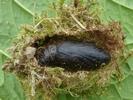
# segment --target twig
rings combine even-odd
[[[59,18],[44,18],[40,20],[34,27],[35,30],[44,20],[48,20],[57,19]]]
[[[42,22],[43,22],[45,18],[44,18],[38,22],[34,27],[35,30]]]
[[[48,79],[46,77],[42,76],[41,76],[35,72],[33,70],[33,74],[37,76],[36,77],[43,80],[44,79]]]
[[[43,76],[41,76],[34,71],[32,71],[32,74],[36,75],[36,77],[42,80],[46,81],[46,82],[48,86],[52,91],[55,95],[56,94],[49,84],[47,80],[47,77]]]
[[[85,27],[86,26],[82,26],[84,25],[80,23],[75,16],[71,13],[70,14],[71,16],[74,20],[82,29],[87,30]]]
[[[62,31],[67,34],[69,33],[65,30],[65,29],[61,27],[59,23],[58,24],[57,20],[54,20],[55,23],[59,26],[60,26],[61,31]]]
[[[35,78],[34,71],[31,71],[31,95],[34,96],[35,96]]]

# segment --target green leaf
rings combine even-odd
[[[20,83],[16,80],[14,75],[6,74],[4,76],[4,73],[1,68],[2,64],[4,63],[5,59],[10,58],[9,53],[8,55],[7,50],[10,46],[19,29],[20,24],[27,23],[31,23],[32,21],[32,15],[24,9],[17,5],[14,1],[15,0],[0,0],[0,98],[3,100],[24,100],[23,92],[21,88]]]
[[[42,14],[43,13],[47,14],[50,18],[51,17],[55,16],[55,12],[53,8],[53,3],[56,3],[55,0],[27,0],[29,1],[25,0],[14,0],[16,3],[17,4],[21,7],[32,13],[32,15],[33,15],[37,14],[38,16]]]
[[[123,73],[124,77],[126,77],[130,74],[131,70],[131,67],[130,69],[129,64],[125,63],[121,66],[122,68],[121,67],[122,75]]]
[[[87,97],[91,100],[122,100],[119,93],[116,89],[114,84],[110,85],[108,88],[107,86],[107,89],[101,96],[95,95]]]
[[[1,87],[4,83],[4,73],[2,69],[2,66],[7,57],[2,54],[0,54],[0,85]]]
[[[87,98],[85,99],[86,98],[83,99],[82,95],[81,97],[73,97],[69,94],[59,94],[56,98],[56,100],[89,100]],[[54,100],[54,99],[53,98],[53,100]]]
[[[7,54],[7,53],[2,50],[0,50],[0,54],[2,54],[8,58],[11,58],[11,56]]]
[[[124,79],[121,83],[116,84],[116,88],[118,91],[121,97],[122,98],[128,100],[132,100],[133,98],[133,75],[130,75]]]
[[[133,70],[133,56],[132,56],[128,58],[127,61],[128,64],[132,72]]]
[[[4,83],[4,71],[3,73],[2,69],[0,69],[0,85],[1,87]]]
[[[133,0],[112,0],[112,1],[121,5],[128,8],[133,10]]]
[[[5,75],[2,69],[2,66],[5,61],[7,58],[7,57],[2,54],[0,54],[0,99],[3,100],[25,100],[25,97],[23,91],[19,82],[15,77],[14,75],[5,73]]]
[[[122,6],[117,3],[116,3],[111,0],[98,0],[101,5],[102,9],[103,7],[102,12],[102,14],[101,19],[105,22],[107,23],[108,22],[113,20],[120,21],[120,22],[122,25],[123,30],[126,36],[126,38],[125,43],[128,44],[133,44],[133,28],[132,30],[133,26],[132,20],[133,18],[133,10],[126,7]],[[133,8],[133,3],[131,3],[131,4]],[[127,0],[125,1],[129,1],[131,0]]]
[[[5,77],[5,78],[4,82],[5,80],[4,84],[0,87],[0,98],[3,100],[25,100],[25,96],[22,89],[20,84],[18,80],[17,82],[17,80],[13,74],[7,74],[6,72]]]
[[[8,55],[7,52],[7,48],[9,48],[12,42],[12,40],[16,35],[16,34],[18,31],[20,24],[29,23],[33,22],[32,21],[32,15],[30,14],[22,8],[15,3],[14,0],[0,0],[0,49],[1,53],[5,54],[3,55]]]

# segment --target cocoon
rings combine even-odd
[[[75,71],[80,70],[85,70],[96,69],[100,67],[102,65],[108,64],[110,62],[111,58],[110,54],[106,52],[106,51],[101,48],[98,48],[95,43],[89,42],[83,42],[75,41],[66,40],[51,44],[50,44],[45,47],[42,47],[38,49],[35,56],[37,60],[39,65],[44,66],[57,67],[61,67],[66,69],[67,70],[71,70]]]

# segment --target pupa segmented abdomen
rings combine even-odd
[[[36,57],[38,61],[38,64],[42,66],[49,66],[53,67],[57,66],[58,67],[62,67],[66,69],[67,70],[71,70],[75,71],[80,70],[87,70],[99,68],[102,64],[108,64],[111,58],[109,53],[108,53],[104,50],[100,48],[99,48],[94,44],[96,43],[87,42],[83,42],[67,41],[63,41],[55,44],[51,44],[44,48],[41,48],[38,52],[37,50]]]

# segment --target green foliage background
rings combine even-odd
[[[21,25],[27,23],[33,24],[34,22],[33,18],[35,14],[35,13],[39,14],[43,11],[48,12],[49,16],[52,16],[52,12],[49,8],[52,4],[52,2],[56,2],[58,0],[0,0],[0,100],[24,100],[26,99],[24,93],[24,92],[18,79],[16,79],[15,75],[6,73],[2,71],[2,65],[7,58],[10,58],[10,56],[7,52],[7,48],[9,48],[13,40],[15,39]],[[130,52],[133,48],[133,0],[98,0],[100,4],[102,9],[101,20],[106,23],[112,20],[120,21],[121,25],[122,23],[123,30],[125,33],[125,39],[126,49]],[[124,79],[119,83],[113,80],[112,81],[104,94],[100,96],[96,95],[87,96],[86,99],[93,100],[133,100],[133,57],[129,57],[126,63],[123,64],[121,68],[122,72],[124,75]],[[85,97],[81,97],[75,98],[70,96],[70,95],[61,94],[56,98],[59,100],[81,100]],[[65,1],[69,2],[72,0],[67,0]],[[63,2],[65,0],[59,0]]]

